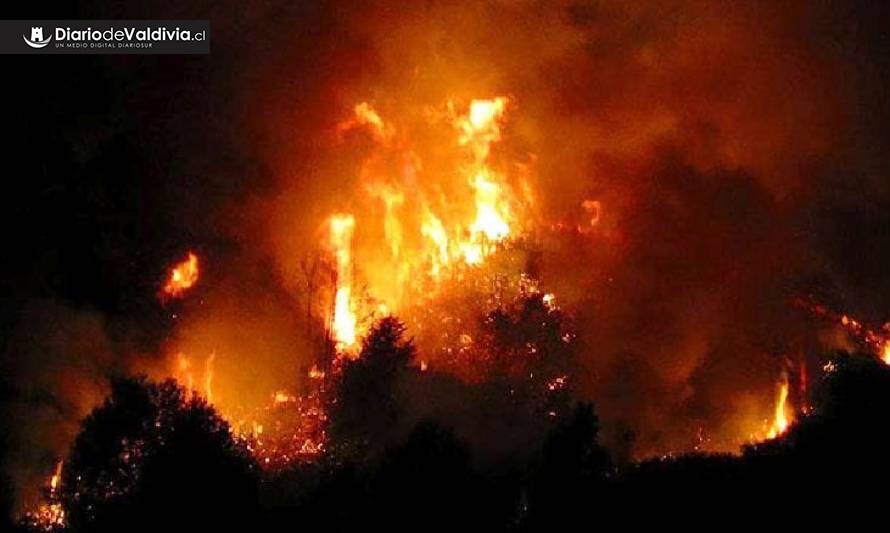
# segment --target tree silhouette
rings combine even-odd
[[[566,316],[557,308],[550,307],[540,292],[518,296],[512,301],[489,312],[482,319],[478,344],[480,353],[475,356],[488,363],[488,372],[501,375],[516,376],[538,375],[542,380],[548,380],[571,373],[574,335]]]
[[[255,517],[257,479],[255,465],[243,449],[233,440],[228,426],[203,399],[191,397],[171,379],[158,384],[138,378],[113,381],[111,394],[101,406],[88,416],[74,444],[63,475],[62,494],[71,528],[77,531],[155,531],[173,526],[185,528],[210,529],[226,526],[247,526]]]
[[[597,442],[599,427],[598,419],[591,404],[582,403],[578,405],[555,426],[544,441],[538,466],[531,473],[527,524],[533,529],[578,523],[578,520],[589,514],[591,505],[605,484],[610,466],[609,455]]]
[[[335,442],[345,454],[380,449],[398,421],[401,412],[396,387],[400,375],[406,371],[415,354],[413,342],[403,339],[405,325],[392,316],[379,321],[365,339],[358,358],[345,364],[339,385],[336,403],[331,406],[329,432]]]
[[[449,530],[455,527],[483,527],[490,524],[484,517],[491,517],[493,509],[487,508],[495,498],[486,490],[482,478],[473,469],[469,447],[455,436],[451,430],[434,421],[428,420],[418,424],[402,442],[386,450],[370,482],[372,504],[370,517],[374,522],[399,528],[435,526],[436,529]]]

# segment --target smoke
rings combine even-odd
[[[42,213],[64,225],[80,219],[96,220],[73,234],[42,223],[34,231],[63,252],[46,270],[67,273],[39,303],[24,287],[8,314],[23,316],[9,341],[13,442],[33,456],[8,455],[18,480],[64,450],[80,419],[102,396],[109,371],[169,372],[170,356],[181,351],[200,361],[214,351],[219,398],[259,405],[275,387],[300,389],[297,377],[313,362],[319,342],[306,272],[330,213],[358,208],[363,198],[357,169],[369,148],[353,138],[345,150],[335,127],[359,101],[371,101],[389,120],[410,124],[445,102],[508,95],[512,104],[501,150],[533,167],[537,209],[545,222],[581,220],[583,201],[599,202],[597,226],[585,236],[547,238],[539,277],[576,317],[583,349],[577,381],[581,394],[597,403],[611,448],[635,457],[697,447],[729,451],[763,422],[781,372],[814,348],[812,326],[788,306],[789,296],[815,291],[879,324],[887,319],[887,170],[887,60],[879,38],[887,7],[868,3],[660,2],[656,5],[606,1],[552,2],[496,0],[481,2],[340,2],[250,5],[193,2],[168,14],[134,4],[112,14],[119,18],[210,18],[213,50],[209,58],[102,58],[61,69],[88,69],[91,86],[54,104],[56,93],[30,93],[43,123],[59,125],[47,155],[33,152],[41,136],[29,126],[20,151],[46,163],[43,190],[20,185],[31,204],[63,205],[60,213]],[[191,299],[164,309],[152,299],[156,284],[171,261],[196,245],[208,270]],[[77,17],[109,18],[102,8],[86,4]],[[27,260],[41,257],[36,244],[17,238]],[[22,156],[21,175],[33,172]],[[117,324],[109,341],[106,320]],[[28,277],[18,270],[7,279]]]
[[[14,387],[14,397],[3,405],[2,418],[12,431],[6,436],[8,449],[3,466],[21,502],[35,503],[46,476],[58,459],[66,455],[68,446],[77,434],[80,422],[107,392],[108,377],[113,373],[117,364],[113,344],[107,334],[105,321],[99,313],[80,312],[54,302],[34,301],[22,310],[18,327],[8,339],[8,364],[2,369],[4,376]]]

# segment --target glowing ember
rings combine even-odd
[[[189,252],[187,258],[173,267],[162,289],[162,295],[169,297],[176,298],[180,297],[197,283],[199,276],[199,266],[198,257],[193,252]]]
[[[295,462],[310,461],[324,452],[326,439],[325,428],[327,417],[321,397],[317,390],[301,395],[294,395],[282,389],[272,394],[272,403],[265,408],[243,414],[250,422],[240,421],[233,425],[235,435],[241,440],[263,468],[270,469],[277,469],[285,467]]]
[[[542,296],[542,301],[547,308],[551,310],[556,309],[555,296],[553,293],[547,293]]]
[[[564,375],[555,378],[548,383],[547,386],[548,390],[553,391],[561,390],[565,388],[568,380],[568,376]]]

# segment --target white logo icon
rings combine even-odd
[[[27,44],[33,48],[44,48],[50,41],[53,35],[49,35],[44,41],[43,36],[43,27],[31,27],[31,38],[30,40],[23,35],[23,38]]]

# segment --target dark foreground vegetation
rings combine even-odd
[[[68,459],[60,493],[71,531],[280,531],[385,528],[389,530],[561,530],[590,529],[594,524],[715,516],[756,516],[773,523],[806,513],[810,518],[824,514],[838,517],[880,514],[890,467],[890,368],[867,356],[838,356],[827,369],[811,409],[781,438],[747,447],[740,456],[693,454],[618,465],[598,443],[598,422],[593,405],[574,402],[548,418],[539,438],[525,438],[522,448],[494,453],[461,436],[444,416],[405,421],[407,411],[400,405],[398,389],[405,378],[434,380],[409,367],[414,347],[402,339],[403,327],[394,320],[383,322],[365,343],[361,361],[345,368],[338,402],[331,406],[331,447],[319,460],[281,472],[263,473],[243,445],[233,439],[225,422],[199,398],[189,398],[175,382],[153,383],[143,379],[117,380],[107,401],[85,420]],[[12,527],[24,532],[35,528],[24,521]]]

